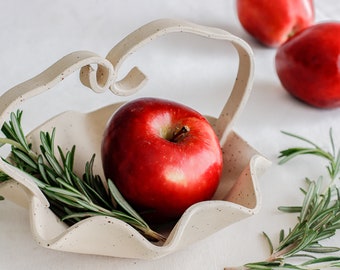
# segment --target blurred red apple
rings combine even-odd
[[[283,43],[297,32],[313,24],[314,18],[314,7],[313,0],[237,0],[236,5],[238,17],[241,24],[245,29],[250,34],[264,45],[272,47],[277,47]]]
[[[303,101],[313,106],[321,108],[330,108],[340,106],[340,22],[326,22],[324,23],[316,24],[302,31],[278,48],[275,59],[275,63],[278,76],[285,89],[294,96]]]
[[[222,169],[222,154],[218,139],[209,123],[201,114],[186,106],[170,101],[152,98],[141,98],[124,105],[111,117],[104,135],[102,146],[102,159],[105,176],[113,181],[126,200],[147,220],[163,222],[178,218],[192,204],[205,200],[211,199],[218,185]]]

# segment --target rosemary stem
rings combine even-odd
[[[286,256],[283,256],[287,254],[291,251],[296,248],[297,244],[298,243],[292,243],[294,244],[289,244],[289,245],[281,249],[278,249],[271,254],[269,258],[267,258],[266,262],[271,262],[275,261],[279,259],[282,259]]]

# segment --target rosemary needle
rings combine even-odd
[[[71,225],[85,218],[98,215],[110,216],[121,220],[129,224],[140,232],[147,238],[153,241],[165,241],[164,237],[151,229],[148,225],[132,208],[122,196],[114,185],[112,181],[108,179],[108,189],[105,185],[100,176],[93,173],[93,167],[95,155],[85,164],[84,174],[80,177],[74,172],[73,167],[76,147],[74,145],[69,151],[65,152],[59,147],[55,147],[54,142],[56,129],[53,129],[51,133],[47,132],[40,132],[40,154],[36,154],[31,150],[32,146],[27,141],[21,126],[22,110],[15,113],[11,113],[9,122],[5,122],[1,130],[6,138],[0,138],[0,146],[7,144],[11,144],[11,156],[8,162],[33,176],[37,184],[49,201],[51,210],[62,220],[67,224]],[[7,175],[0,171],[0,182],[10,179]]]

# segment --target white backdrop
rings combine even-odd
[[[247,106],[234,126],[235,131],[274,164],[261,179],[260,188],[263,195],[263,205],[260,214],[229,227],[204,240],[176,253],[155,261],[144,261],[65,253],[42,248],[36,244],[31,236],[27,211],[8,201],[0,201],[0,269],[124,269],[129,270],[140,269],[220,269],[224,267],[264,259],[268,254],[268,249],[261,235],[262,230],[275,238],[281,228],[288,228],[296,222],[294,216],[278,213],[277,206],[301,203],[301,198],[299,190],[305,176],[315,178],[325,171],[321,162],[312,158],[298,159],[283,166],[276,165],[279,151],[287,147],[296,145],[295,141],[281,134],[280,129],[304,135],[324,146],[328,145],[328,129],[333,126],[336,141],[340,144],[340,109],[320,110],[307,106],[293,99],[281,86],[274,69],[275,50],[261,46],[243,30],[237,18],[234,1],[216,0],[207,1],[187,0],[160,1],[152,0],[102,0],[69,1],[65,0],[46,1],[38,0],[26,0],[0,1],[0,95],[17,84],[34,76],[68,53],[79,50],[89,50],[105,56],[112,47],[129,33],[142,25],[155,19],[167,17],[185,19],[201,24],[222,28],[246,40],[254,50],[256,68],[254,86]],[[137,65],[150,77],[147,86],[135,96],[155,96],[177,100],[195,108],[204,114],[217,115],[224,103],[235,76],[237,61],[236,53],[230,46],[214,41],[188,35],[174,34],[158,40],[139,51],[124,64],[122,74],[133,65]],[[95,96],[92,92],[81,87],[77,76],[71,76],[50,92],[26,102],[24,108],[24,127],[27,132],[55,114],[70,109],[84,111],[89,111],[124,99],[109,92]],[[317,21],[340,19],[340,2],[336,0],[315,0]],[[339,234],[331,241],[338,244],[340,240]]]

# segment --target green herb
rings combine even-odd
[[[6,174],[1,171],[0,172],[0,185],[2,181],[3,182],[10,179]],[[5,199],[4,198],[4,197],[0,195],[0,201]]]
[[[307,189],[301,189],[304,196],[302,206],[291,206],[279,207],[279,210],[288,213],[298,213],[298,223],[286,232],[282,229],[279,234],[279,245],[274,249],[273,244],[267,234],[263,233],[268,242],[270,249],[270,257],[264,261],[245,264],[244,266],[235,268],[225,268],[225,270],[238,269],[268,270],[273,269],[311,269],[340,268],[340,256],[321,255],[323,254],[337,252],[340,248],[321,245],[321,241],[332,237],[340,227],[340,192],[334,182],[339,177],[340,159],[340,150],[336,152],[336,150],[331,129],[329,133],[331,151],[326,151],[316,144],[306,138],[285,132],[282,132],[307,144],[307,147],[296,147],[287,149],[280,152],[280,165],[298,156],[309,154],[320,157],[328,161],[327,169],[329,182],[325,183],[322,177],[314,181],[307,178]],[[296,257],[304,260],[298,264],[293,263]]]
[[[67,224],[71,225],[85,218],[100,215],[113,217],[121,220],[129,224],[139,231],[147,238],[153,241],[163,241],[164,237],[151,229],[148,225],[132,207],[127,202],[123,197],[110,179],[108,179],[108,189],[105,185],[100,176],[93,173],[93,167],[95,155],[85,164],[84,173],[82,177],[77,176],[73,169],[76,146],[73,146],[70,151],[64,152],[58,145],[56,150],[54,145],[55,133],[55,128],[51,133],[47,132],[40,132],[40,154],[37,154],[31,150],[33,146],[27,142],[21,126],[22,110],[16,113],[11,113],[10,121],[5,123],[1,130],[7,138],[0,138],[0,146],[7,144],[11,145],[11,154],[8,162],[33,176],[37,185],[42,191],[50,203],[50,209]],[[4,181],[9,178],[2,172],[0,172],[0,181]]]

